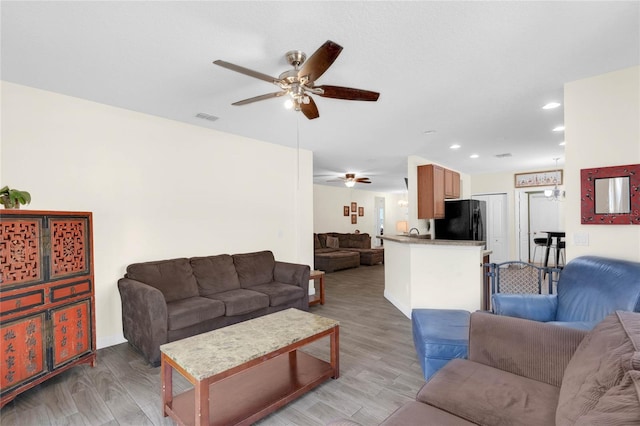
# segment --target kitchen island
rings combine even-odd
[[[463,309],[471,312],[482,308],[483,271],[482,265],[490,253],[484,249],[485,241],[477,241],[428,239],[404,236],[380,236],[384,239],[385,255],[385,285],[384,296],[410,319],[412,308],[430,308]]]

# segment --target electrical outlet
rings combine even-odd
[[[589,234],[585,232],[581,233],[574,233],[573,237],[573,241],[575,246],[589,246]]]

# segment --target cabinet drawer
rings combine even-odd
[[[32,308],[43,305],[45,303],[44,290],[43,289],[0,298],[0,317],[22,311],[25,311]]]
[[[82,295],[91,293],[91,281],[86,281],[84,282],[75,283],[56,286],[51,288],[51,302],[55,302],[66,299],[76,297]]]
[[[44,337],[45,331],[45,314],[41,313],[0,325],[0,330],[2,341],[2,350],[0,354],[2,373],[0,377],[0,388],[3,394],[28,381],[35,379],[48,371],[45,355]]]

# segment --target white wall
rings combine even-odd
[[[375,227],[375,197],[381,197],[385,199],[385,220],[384,225],[385,233],[396,234],[396,221],[401,220],[407,220],[407,208],[398,207],[398,200],[406,200],[406,193],[385,193],[352,188],[323,185],[313,185],[314,219],[314,232],[318,233],[327,232],[353,233],[357,228],[362,233],[368,233],[374,238],[377,234]],[[359,207],[364,207],[364,216],[357,218],[357,224],[351,224],[351,217],[343,215],[343,206],[350,206],[350,202],[356,202]],[[376,241],[372,239],[372,245]]]
[[[0,186],[6,185],[31,192],[33,202],[27,208],[35,210],[93,211],[97,333],[98,347],[122,342],[121,309],[117,280],[124,275],[126,265],[136,262],[176,257],[272,250],[276,259],[313,265],[313,216],[312,153],[304,150],[299,154],[293,149],[27,87],[2,82],[2,110]]]
[[[640,164],[640,66],[621,70],[565,84],[565,129],[566,151],[565,177],[567,196],[566,227],[567,235],[567,260],[578,256],[590,254],[640,261],[640,225],[581,225],[580,206],[580,169],[632,164]],[[574,239],[576,235],[587,235],[589,242],[588,246],[576,245]]]

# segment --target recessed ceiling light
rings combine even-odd
[[[461,149],[461,145],[457,144],[454,144],[452,145],[448,148],[455,150],[459,149],[460,147]]]
[[[426,134],[432,134],[436,133],[436,130],[427,130],[422,133]]]
[[[479,158],[479,155],[477,154],[473,154],[469,156],[471,157],[470,158],[474,159]]]
[[[558,107],[562,105],[561,104],[557,102],[550,102],[548,103],[541,108],[544,109],[553,109]]]
[[[561,146],[565,146],[566,145],[566,141],[563,141],[558,144]]]
[[[566,128],[562,125],[556,127],[552,130],[558,132],[566,130],[564,129]]]

